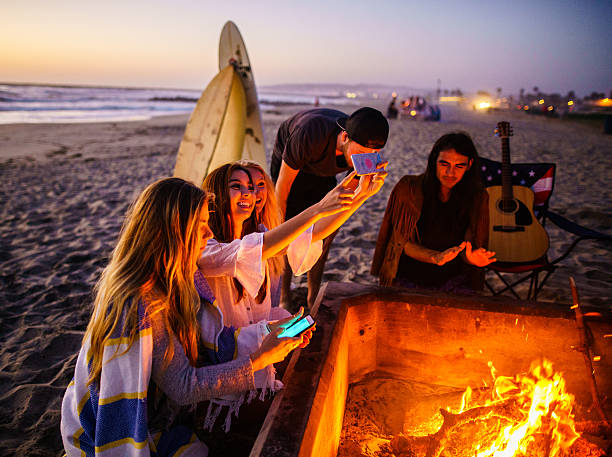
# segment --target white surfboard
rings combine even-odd
[[[252,68],[243,39],[237,27],[232,21],[228,21],[224,26],[221,33],[219,44],[219,69],[221,70],[229,66],[233,66],[240,76],[246,96],[246,117],[244,147],[242,157],[248,159],[256,161],[267,169],[261,116]]]
[[[192,182],[197,186],[201,186],[204,179],[210,171],[225,163],[237,160],[243,157],[243,152],[246,126],[246,97],[242,81],[233,66],[227,66],[216,75],[203,92],[195,107],[187,124],[179,149],[173,175]]]

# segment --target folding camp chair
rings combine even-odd
[[[567,257],[580,241],[591,240],[612,241],[612,236],[589,229],[571,221],[549,209],[549,201],[553,191],[556,167],[554,163],[521,163],[512,165],[512,184],[531,188],[535,195],[533,211],[541,225],[545,227],[547,222],[551,222],[561,229],[575,236],[574,240],[564,252],[551,261],[546,253],[542,258],[530,262],[520,263],[498,262],[489,265],[488,270],[493,272],[502,282],[505,286],[495,289],[488,281],[484,282],[493,295],[498,295],[508,291],[518,299],[522,299],[515,290],[516,286],[526,281],[530,281],[526,299],[537,300],[537,296],[548,279],[557,268],[557,264]],[[482,175],[485,187],[501,185],[501,162],[480,158]],[[519,274],[519,278],[510,280],[511,276]]]

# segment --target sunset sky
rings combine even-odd
[[[536,85],[541,91],[567,93],[570,89],[582,96],[594,90],[609,93],[612,86],[612,0],[455,1],[369,0],[254,1],[230,0],[215,2],[207,0],[109,0],[102,2],[67,0],[1,0],[0,55],[0,81],[202,89],[217,72],[217,50],[220,31],[227,20],[234,21],[244,36],[258,86],[286,83],[326,83],[403,85],[418,88],[434,88],[439,78],[446,89],[460,88],[465,91],[504,89],[504,93],[517,93],[521,87],[529,91]]]

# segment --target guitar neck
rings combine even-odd
[[[512,171],[511,167],[510,154],[509,139],[510,138],[506,137],[501,138],[502,156],[502,200],[507,201],[513,200],[512,181]]]

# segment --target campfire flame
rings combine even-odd
[[[493,398],[486,401],[484,406],[491,406],[509,404],[513,406],[512,411],[519,411],[518,417],[509,425],[503,428],[493,440],[493,444],[487,445],[487,449],[478,448],[475,455],[479,457],[508,457],[526,455],[530,446],[538,439],[547,440],[547,456],[554,457],[559,455],[560,451],[569,448],[581,435],[576,431],[573,413],[574,396],[565,391],[565,382],[561,373],[555,372],[550,361],[544,360],[540,363],[533,362],[528,373],[517,375],[513,378],[497,375],[493,365],[489,364],[494,381],[492,392]],[[468,388],[463,396],[459,414],[475,407],[483,406],[473,404],[473,391]]]

